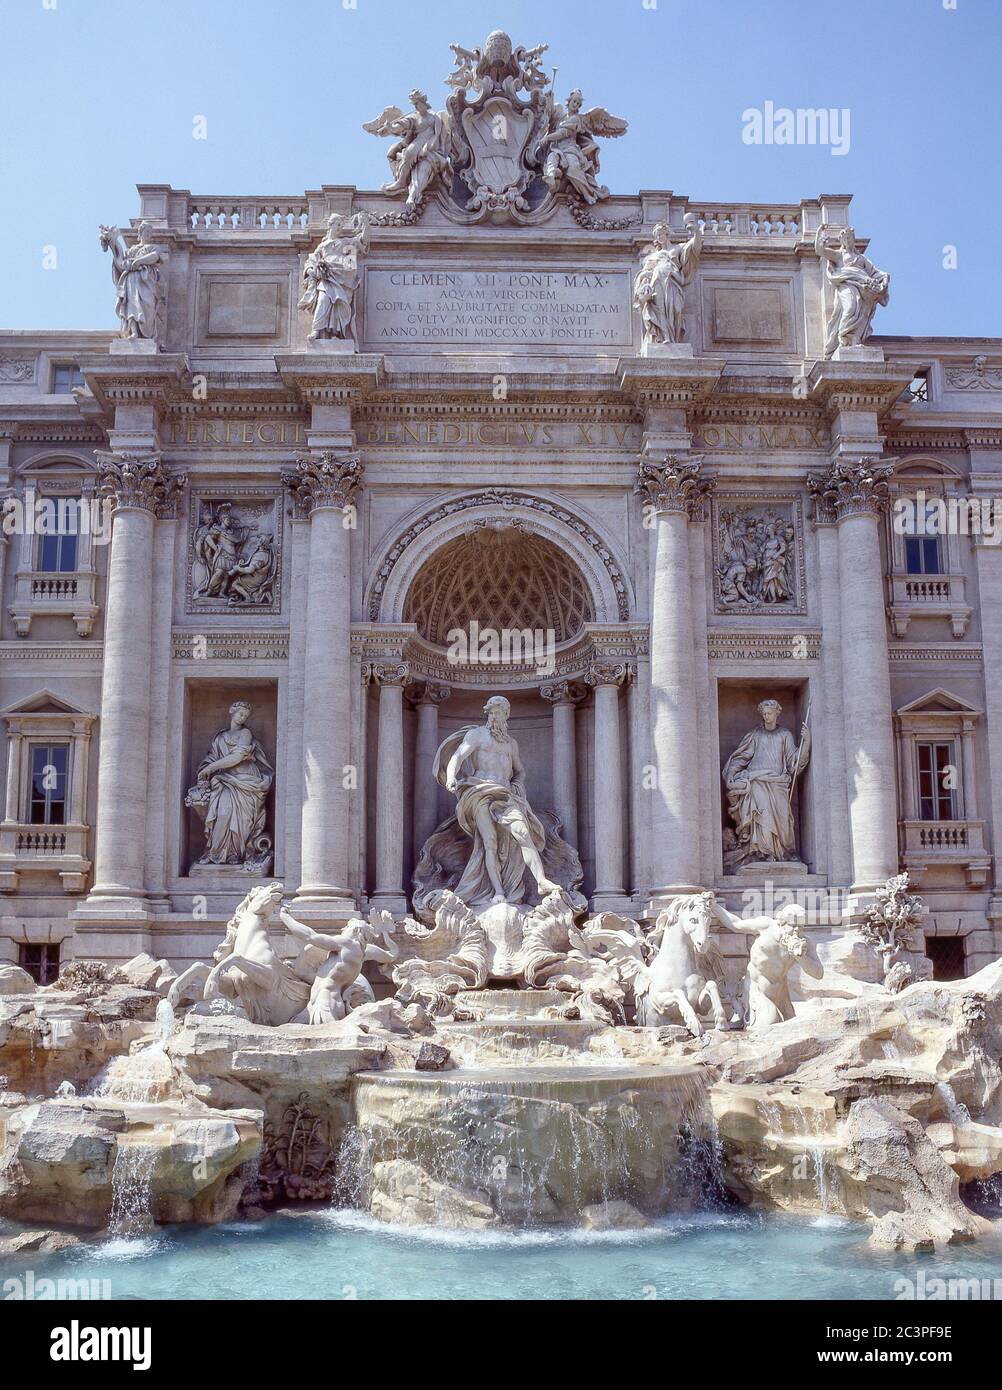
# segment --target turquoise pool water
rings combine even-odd
[[[930,1257],[868,1251],[865,1227],[846,1223],[814,1224],[806,1220],[744,1212],[703,1213],[669,1218],[643,1232],[590,1234],[578,1232],[459,1233],[438,1228],[417,1231],[385,1226],[358,1212],[332,1211],[209,1228],[166,1228],[147,1238],[94,1241],[61,1256],[0,1262],[0,1298],[4,1297],[3,1281],[33,1268],[35,1278],[108,1280],[111,1299],[288,1299],[306,1297],[330,1299],[510,1300],[625,1299],[886,1299],[901,1296],[897,1280],[942,1277],[997,1279],[1002,1294],[1002,1237]]]

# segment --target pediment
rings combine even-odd
[[[7,716],[35,714],[91,716],[91,711],[83,710],[48,690],[42,689],[0,711],[0,716]]]
[[[943,688],[936,688],[899,707],[895,712],[897,716],[918,715],[937,715],[949,716],[966,715],[976,717],[982,714],[981,710]]]

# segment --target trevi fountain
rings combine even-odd
[[[671,193],[611,194],[600,179],[601,146],[628,125],[576,89],[557,97],[543,55],[497,31],[456,57],[440,107],[419,89],[364,125],[388,152],[390,178],[378,193],[331,185],[298,199],[222,199],[144,184],[139,217],[94,239],[112,272],[120,334],[0,335],[0,450],[7,498],[77,496],[114,508],[110,549],[81,536],[66,583],[43,582],[31,543],[5,534],[3,712],[7,727],[6,817],[0,829],[0,1274],[110,1279],[114,1297],[413,1297],[891,1298],[895,1274],[997,1269],[1002,1162],[1002,871],[990,843],[1002,830],[1002,650],[982,615],[1002,593],[999,551],[970,538],[939,542],[940,574],[914,579],[911,545],[888,524],[892,506],[923,488],[943,502],[1002,473],[999,347],[871,336],[891,282],[848,223],[848,197],[764,207],[698,203]],[[934,397],[919,420],[904,398],[932,362]],[[41,375],[65,360],[80,379],[61,395]],[[941,757],[959,767],[960,789],[937,785]]]

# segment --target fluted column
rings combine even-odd
[[[350,505],[361,478],[362,466],[357,456],[323,451],[297,460],[297,469],[283,478],[301,513],[309,516],[310,527],[303,691],[303,731],[302,878],[295,902],[324,914],[336,914],[353,908],[348,865],[350,787],[353,783],[350,766],[351,662],[350,639],[350,533],[355,511]]]
[[[854,461],[840,459],[821,480],[814,480],[813,488],[834,511],[838,528],[841,660],[853,886],[854,893],[868,893],[898,871],[898,849],[896,779],[883,572],[880,548],[879,517],[885,501],[891,465],[864,458]]]
[[[655,780],[651,793],[651,847],[652,893],[656,898],[693,890],[699,887],[700,833],[698,807],[691,794],[698,719],[694,658],[688,528],[691,517],[700,515],[713,484],[700,477],[701,460],[669,456],[661,463],[645,461],[640,467],[637,489],[651,515],[654,550],[650,648],[652,740]]]
[[[620,727],[619,688],[629,677],[630,669],[627,663],[599,659],[594,661],[584,679],[594,690],[594,778],[595,879],[594,902],[597,909],[606,905],[600,899],[616,899],[625,897],[624,851],[624,806],[626,791],[623,775]]]
[[[827,811],[827,871],[830,884],[845,887],[852,881],[852,860],[847,789],[846,743],[843,733],[845,716],[843,688],[839,546],[835,508],[823,495],[824,479],[807,479],[815,501],[813,521],[817,550],[819,598],[823,639],[820,654],[822,675],[819,702],[824,709],[823,734],[820,749],[816,741],[813,756],[816,760],[819,753],[824,757]],[[820,802],[821,789],[815,771],[815,784]]]
[[[417,726],[412,803],[413,807],[413,851],[415,865],[419,858],[424,845],[438,825],[438,785],[433,776],[434,757],[440,743],[438,710],[440,705],[451,697],[451,688],[446,685],[427,682],[415,693],[414,704],[417,711]]]
[[[119,911],[142,910],[145,894],[144,871],[148,793],[148,757],[150,738],[150,697],[152,658],[153,565],[155,518],[172,515],[185,481],[184,475],[169,475],[159,453],[98,453],[100,491],[113,499],[115,508],[107,579],[98,776],[94,882],[87,904],[114,905]]]
[[[571,846],[578,847],[576,730],[575,707],[582,697],[581,693],[569,680],[544,685],[540,690],[540,696],[552,706],[552,791],[554,808],[562,824],[561,835]]]
[[[404,807],[403,762],[403,689],[410,679],[408,666],[405,662],[377,663],[372,666],[372,676],[379,688],[379,702],[377,740],[375,901],[382,906],[389,906],[388,899],[397,902],[402,899]]]

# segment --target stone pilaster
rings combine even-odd
[[[301,881],[295,904],[313,916],[340,917],[353,908],[348,861],[350,789],[354,781],[350,765],[351,668],[350,587],[350,536],[354,520],[353,498],[361,479],[362,467],[358,456],[322,450],[298,459],[296,470],[282,476],[300,514],[309,516],[310,527],[303,680],[303,786],[301,848]]]
[[[694,620],[704,622],[704,614],[692,614],[689,532],[690,518],[700,518],[712,484],[701,477],[701,460],[670,455],[660,462],[645,460],[640,466],[637,489],[650,513],[653,554],[650,652],[652,741],[655,783],[651,795],[651,891],[656,900],[698,888],[700,869],[700,832],[698,806],[692,795],[693,753],[697,737],[698,713],[692,628]]]
[[[417,688],[412,702],[417,710],[417,732],[415,752],[412,802],[413,806],[413,857],[416,865],[427,840],[438,826],[438,785],[433,776],[434,757],[441,740],[439,736],[439,706],[449,699],[452,692],[449,686],[432,682],[426,682]]]
[[[824,476],[811,484],[822,508],[835,513],[838,536],[839,623],[852,868],[853,894],[868,894],[898,870],[896,775],[879,518],[886,501],[887,481],[893,465],[875,458],[839,459]]]
[[[988,799],[986,819],[991,823],[993,875],[988,915],[995,933],[995,947],[1002,949],[1002,631],[998,616],[1002,611],[1002,545],[993,542],[991,530],[987,529],[972,538],[977,573],[983,657],[985,713],[984,742]],[[990,498],[998,522],[999,471],[972,477],[972,493],[982,502]],[[966,789],[970,784],[965,758],[965,814],[972,815]],[[998,449],[996,467],[1002,470],[1002,449]]]
[[[627,900],[625,884],[624,838],[626,782],[624,778],[620,724],[620,689],[632,674],[629,663],[597,657],[592,663],[584,679],[594,690],[594,779],[595,887],[593,897],[594,911],[623,910]]]
[[[403,743],[403,689],[410,679],[409,668],[404,661],[392,663],[374,663],[370,673],[379,688],[376,782],[376,848],[374,904],[393,912],[405,910],[403,886],[404,786]]]
[[[155,530],[157,517],[171,518],[186,478],[168,473],[159,452],[121,452],[97,454],[100,492],[114,500],[114,515],[107,587],[96,822],[94,884],[83,911],[111,912],[116,916],[145,913],[145,871],[150,735]]]
[[[570,681],[561,681],[541,686],[540,696],[550,704],[552,711],[552,789],[554,809],[561,822],[561,836],[577,849],[578,840],[576,725],[575,711],[584,694]]]

